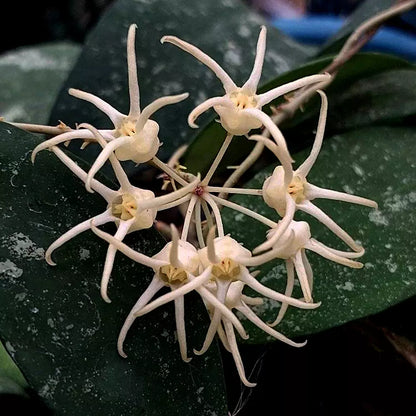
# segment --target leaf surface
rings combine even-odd
[[[44,260],[45,249],[59,236],[75,225],[104,211],[107,204],[96,194],[88,194],[83,186],[52,153],[41,152],[34,167],[30,161],[30,152],[40,140],[3,122],[0,126],[1,194],[0,212],[2,217],[2,230],[0,244],[0,303],[2,307],[0,318],[0,336],[28,382],[57,414],[85,413],[91,415],[129,415],[134,414],[159,415],[226,414],[225,396],[221,365],[215,346],[204,357],[195,357],[189,365],[182,362],[176,340],[173,308],[171,304],[137,320],[127,337],[125,347],[128,358],[123,360],[116,351],[117,336],[123,322],[134,303],[148,285],[152,275],[150,270],[129,260],[121,254],[117,254],[108,294],[113,302],[107,305],[99,296],[99,285],[107,246],[89,231],[75,238],[57,250],[54,256],[57,266],[48,266]],[[207,326],[207,315],[199,299],[190,297],[185,301],[189,349],[201,345]],[[151,256],[164,245],[157,231],[151,229],[130,235],[126,240],[129,245]],[[108,226],[107,230],[114,233],[114,227]]]
[[[54,42],[51,43],[25,47],[3,54],[0,58],[0,116],[10,122],[20,122],[42,124],[47,124],[51,110],[62,85],[79,54],[81,49],[79,45],[67,42]]]

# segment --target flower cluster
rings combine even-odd
[[[256,385],[247,380],[238,347],[236,333],[245,340],[249,336],[234,311],[238,311],[255,325],[274,338],[296,347],[304,345],[291,340],[273,328],[283,319],[288,306],[305,309],[317,308],[321,304],[313,302],[313,272],[305,252],[309,249],[327,259],[352,268],[363,267],[356,259],[364,254],[364,249],[326,214],[312,203],[315,198],[326,198],[349,202],[376,208],[376,203],[367,199],[318,187],[309,183],[307,177],[317,158],[323,141],[328,106],[326,96],[318,87],[332,78],[328,73],[304,77],[261,94],[256,93],[262,70],[266,44],[266,27],[261,28],[254,65],[250,77],[242,87],[238,87],[220,65],[195,46],[172,36],[165,36],[160,40],[175,45],[193,56],[212,70],[224,86],[225,96],[208,98],[189,114],[188,121],[191,127],[196,128],[195,119],[211,107],[215,110],[227,135],[207,174],[203,177],[184,171],[178,162],[184,149],[179,149],[167,164],[157,158],[159,125],[150,118],[160,107],[181,102],[188,97],[188,93],[158,98],[141,111],[135,52],[135,25],[131,25],[128,32],[127,51],[130,108],[129,115],[122,114],[100,98],[83,91],[70,89],[69,93],[75,97],[90,102],[107,115],[114,125],[114,130],[100,129],[84,123],[43,142],[33,150],[32,161],[42,149],[49,149],[82,181],[89,192],[98,192],[107,203],[104,212],[77,225],[52,243],[46,253],[46,261],[53,266],[52,253],[68,240],[89,229],[109,244],[101,280],[101,295],[105,301],[110,302],[107,289],[117,251],[152,269],[154,275],[147,289],[141,294],[126,319],[118,338],[118,352],[124,357],[123,343],[134,320],[169,302],[174,301],[178,344],[182,360],[189,361],[186,337],[184,296],[194,290],[200,295],[209,315],[210,323],[203,345],[194,354],[203,354],[210,346],[216,335],[233,357],[241,380],[247,387]],[[315,140],[309,156],[296,171],[284,137],[272,118],[262,108],[278,97],[304,87],[315,89],[321,98],[321,107]],[[277,166],[270,177],[265,180],[262,189],[253,189],[211,186],[210,182],[235,135],[244,135],[248,139],[262,142],[276,157]],[[126,234],[152,227],[160,211],[181,207],[184,219],[180,231],[173,225],[169,226],[170,241],[157,253],[140,253],[122,242]],[[266,225],[269,229],[263,243],[251,251],[227,234],[221,213],[222,206],[236,210]],[[152,191],[132,186],[120,162],[131,160],[138,164],[149,163],[161,170],[164,179],[162,196],[156,197]],[[287,285],[284,295],[258,282],[251,268],[277,259],[284,260],[287,268]],[[315,217],[348,245],[351,251],[342,251],[329,247],[314,239],[307,222],[294,220],[297,209]],[[87,173],[80,168],[58,145],[72,140],[82,140],[83,146],[95,142],[102,150]],[[273,324],[266,324],[251,308],[264,302],[261,297],[253,298],[242,293],[246,285],[260,295],[282,304]],[[228,200],[224,194],[249,194],[276,210],[276,219],[269,219],[254,211]],[[95,175],[105,163],[110,163],[120,187],[114,191],[96,180]],[[99,226],[113,221],[118,229],[114,236],[102,231]],[[298,300],[292,296],[295,278],[299,281],[304,298]],[[263,126],[262,135],[249,133]],[[158,292],[165,287],[171,290],[159,296]]]

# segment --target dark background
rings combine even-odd
[[[39,0],[24,2],[24,6],[18,2],[8,2],[7,10],[2,7],[2,15],[11,17],[13,21],[10,26],[4,23],[0,27],[0,53],[24,45],[29,45],[56,40],[69,40],[82,43],[87,33],[97,21],[106,8],[111,6],[114,0]],[[273,18],[278,17],[290,18],[299,17],[306,14],[326,14],[340,16],[348,16],[363,0],[242,0],[265,17]],[[415,24],[397,17],[388,24],[416,34]]]

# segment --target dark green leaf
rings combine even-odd
[[[58,42],[21,48],[5,54],[0,57],[0,116],[7,121],[44,124],[48,122],[50,112],[62,85],[80,52],[80,46],[72,43],[64,42]]]
[[[28,382],[57,414],[72,414],[104,415],[197,415],[227,414],[220,359],[214,346],[205,357],[195,357],[189,365],[182,362],[175,338],[175,326],[172,304],[137,320],[128,337],[125,348],[129,356],[126,360],[118,356],[116,349],[117,336],[126,315],[148,284],[151,277],[150,271],[121,255],[117,256],[108,293],[114,302],[107,304],[99,296],[99,283],[107,246],[90,232],[73,239],[57,251],[55,257],[57,267],[48,266],[44,260],[44,249],[61,234],[80,222],[105,210],[105,203],[99,196],[86,193],[83,186],[50,152],[40,154],[34,167],[29,161],[30,152],[40,140],[5,123],[0,123],[1,196],[2,232],[0,242],[0,303],[2,307],[0,318],[0,339],[5,343]],[[208,320],[201,302],[191,296],[186,304],[186,311],[189,347],[200,346],[204,337]],[[151,229],[130,236],[126,240],[128,244],[150,255],[164,245],[158,234]]]
[[[362,260],[366,267],[360,270],[349,269],[326,260],[313,253],[308,254],[314,273],[314,300],[323,302],[321,306],[312,312],[290,308],[284,320],[276,329],[288,336],[299,336],[321,331],[367,315],[373,314],[416,294],[416,251],[414,241],[414,232],[416,220],[416,164],[416,133],[415,129],[379,127],[358,130],[326,140],[320,155],[308,178],[310,182],[321,187],[343,191],[367,197],[379,203],[379,211],[342,202],[319,200],[315,203],[356,239],[360,240],[367,250]],[[266,230],[264,226],[249,219],[241,214],[225,210],[224,217],[227,232],[231,232],[238,241],[245,242],[247,247],[252,249],[264,240]],[[259,278],[264,284],[284,292],[286,277],[282,260],[265,265]],[[313,237],[334,248],[345,249],[337,238],[311,217],[298,213],[295,218],[309,221]],[[266,206],[258,196],[238,196],[233,200],[277,221],[277,214]],[[256,310],[265,321],[273,321],[278,311],[278,306],[272,302],[267,302]],[[273,168],[269,168],[259,174],[246,185],[251,188],[259,188]],[[253,328],[249,342],[264,343],[268,337]],[[308,156],[308,150],[293,156],[298,165]],[[301,297],[299,289],[296,294]]]
[[[416,68],[403,69],[391,70],[371,76],[367,78],[359,80],[351,84],[350,88],[340,91],[339,94],[331,94],[330,115],[328,125],[328,130],[333,132],[356,128],[368,125],[381,124],[402,124],[407,118],[412,123],[412,117],[416,116]]]
[[[212,72],[194,58],[173,45],[161,45],[159,41],[162,36],[169,34],[178,36],[196,45],[218,61],[238,84],[244,82],[251,72],[260,25],[266,22],[239,0],[215,1],[170,0],[146,1],[119,0],[109,9],[89,36],[80,58],[62,90],[51,116],[51,123],[55,124],[59,118],[71,125],[77,122],[90,122],[98,128],[110,125],[106,116],[89,104],[67,95],[67,88],[74,87],[96,94],[124,113],[128,111],[129,104],[127,82],[126,52],[125,47],[128,26],[135,22],[138,26],[136,45],[142,107],[161,96],[189,91],[191,97],[179,104],[161,110],[153,116],[160,125],[160,136],[162,143],[161,158],[166,160],[180,144],[187,143],[194,133],[187,124],[187,116],[192,109],[208,97],[223,94],[222,85]],[[263,73],[263,80],[269,79],[293,67],[307,57],[306,49],[270,26],[268,33],[268,51]],[[95,152],[91,146],[86,152]],[[199,121],[203,124],[204,116]]]

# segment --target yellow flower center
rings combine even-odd
[[[188,276],[186,271],[182,268],[178,268],[171,265],[166,265],[159,268],[159,276],[162,280],[163,281],[168,284],[181,284],[187,281],[188,280]]]
[[[239,110],[242,110],[248,108],[252,108],[256,107],[257,103],[257,102],[254,97],[255,96],[249,96],[246,94],[242,92],[235,92],[230,94],[230,99]]]
[[[120,136],[133,136],[136,132],[135,127],[135,123],[130,120],[125,120],[122,124],[118,130],[119,137]]]
[[[305,181],[300,178],[301,177],[295,176],[289,185],[287,190],[295,202],[296,203],[300,203],[306,199],[305,195],[304,194],[304,185]]]
[[[219,263],[215,264],[212,268],[212,275],[219,279],[234,281],[240,273],[240,265],[231,259],[229,258],[225,258]]]
[[[128,220],[136,216],[137,210],[137,203],[134,197],[130,194],[124,194],[117,199],[112,205],[112,214],[122,220]]]

